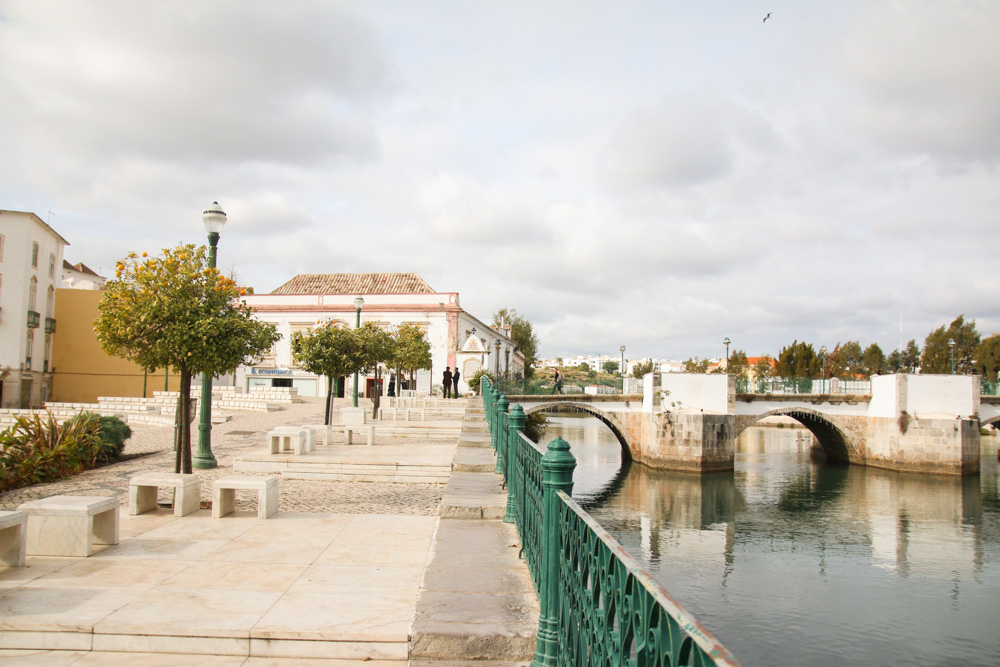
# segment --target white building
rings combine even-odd
[[[105,286],[107,278],[101,276],[81,262],[75,265],[71,265],[67,261],[63,260],[62,265],[62,279],[60,287],[66,288],[92,290],[102,290]]]
[[[339,274],[301,274],[268,294],[248,295],[245,299],[260,320],[275,323],[282,337],[258,365],[237,371],[237,383],[245,388],[264,385],[296,387],[302,396],[322,396],[326,394],[326,381],[298,367],[291,355],[291,334],[315,327],[319,321],[334,320],[353,328],[356,322],[355,298],[361,296],[364,301],[360,316],[361,323],[373,322],[382,327],[390,328],[404,324],[417,325],[425,334],[431,346],[432,369],[417,372],[415,389],[422,395],[438,392],[445,367],[460,370],[459,392],[469,391],[467,381],[484,365],[492,372],[498,365],[501,373],[508,372],[513,376],[523,375],[524,357],[514,351],[513,340],[461,309],[458,292],[435,292],[419,275],[412,273],[343,273]],[[359,379],[359,396],[369,396],[376,390],[374,376]],[[336,383],[338,397],[353,394],[352,377]],[[381,390],[384,395],[388,389],[388,376]],[[497,356],[496,341],[501,347]]]
[[[0,408],[38,407],[49,398],[52,380],[52,343],[56,328],[54,316],[55,290],[62,280],[63,249],[69,243],[34,213],[0,210]]]

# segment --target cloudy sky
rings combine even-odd
[[[437,291],[458,291],[465,309],[486,320],[498,307],[513,307],[534,322],[544,356],[613,353],[624,343],[630,357],[722,356],[725,336],[750,355],[773,354],[796,339],[831,347],[839,341],[878,342],[887,354],[904,339],[916,338],[964,313],[986,335],[1000,330],[1000,261],[995,241],[1000,222],[1000,3],[993,0],[674,1],[643,2],[234,0],[102,1],[0,0],[0,208],[36,212],[71,242],[65,257],[105,272],[130,250],[149,251],[204,239],[201,211],[217,199],[230,217],[220,245],[220,263],[261,293],[301,272],[418,271]]]

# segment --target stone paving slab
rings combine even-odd
[[[502,480],[500,476],[493,473],[469,472],[454,471],[451,475],[440,504],[439,515],[445,518],[466,519],[503,519],[506,513],[507,499],[506,491],[501,488]]]
[[[456,451],[453,462],[452,469],[457,472],[487,472],[492,473],[496,466],[496,457],[491,449],[478,447],[469,447],[459,446]]]

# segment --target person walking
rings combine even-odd
[[[552,394],[562,393],[563,379],[562,375],[558,369],[556,369],[555,372],[553,384]]]
[[[459,390],[458,388],[461,375],[457,367],[456,368],[452,376],[453,388],[453,398],[459,398]]]
[[[443,397],[447,399],[451,397],[452,383],[452,375],[450,367],[446,367],[446,368],[443,374]]]

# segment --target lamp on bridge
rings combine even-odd
[[[495,379],[498,383],[499,379],[499,360],[500,356],[501,342],[500,338],[496,338],[494,343],[496,352],[495,359]]]
[[[954,354],[956,342],[953,338],[949,339],[949,344],[951,351],[951,374],[955,374],[955,358]]]
[[[825,376],[825,367],[827,348],[821,345],[820,352],[822,359],[822,387],[821,392],[826,395]]]
[[[620,348],[621,356],[621,367],[622,389],[622,394],[624,394],[625,389],[624,385],[625,373],[625,364],[624,355],[626,348],[623,344]]]
[[[364,303],[363,297],[359,294],[354,300],[354,303],[356,311],[356,324],[355,329],[360,329],[360,316],[362,307]],[[358,389],[359,375],[358,371],[355,371],[353,379],[353,407],[358,407]]]
[[[729,338],[725,336],[723,343],[726,348],[726,369],[727,375],[729,370],[729,347],[731,342]]]
[[[192,461],[193,468],[202,469],[209,469],[217,467],[217,462],[211,450],[211,418],[212,378],[206,373],[202,373],[202,382],[200,404],[200,416],[198,449]],[[216,269],[217,261],[217,246],[222,231],[227,221],[227,216],[216,201],[203,212],[203,221],[208,237],[210,247],[208,260],[209,268]]]

